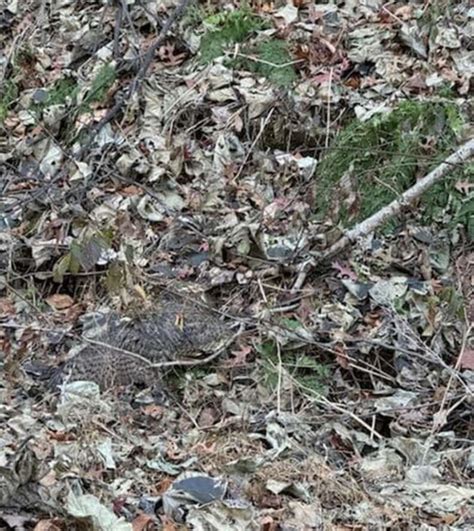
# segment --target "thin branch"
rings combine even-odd
[[[135,78],[128,86],[125,94],[122,98],[118,98],[116,102],[100,121],[93,125],[89,139],[79,150],[74,157],[67,157],[72,160],[79,161],[86,154],[94,139],[101,130],[120,113],[125,105],[139,89],[153,61],[156,51],[163,43],[166,38],[168,32],[173,25],[183,14],[191,0],[181,0],[162,28],[157,38],[145,53],[143,62]],[[67,177],[69,167],[65,166],[47,183],[31,193],[26,201],[31,202],[42,196],[46,192],[55,184]],[[6,207],[5,211],[8,212],[16,210],[16,208],[24,206],[26,200],[20,200]],[[116,25],[122,22],[120,19],[116,19]]]
[[[299,266],[299,270],[297,278],[292,288],[292,292],[299,290],[304,284],[307,274],[317,265],[332,258],[340,252],[358,240],[369,235],[390,218],[400,214],[402,210],[411,204],[430,188],[437,183],[450,172],[454,166],[461,163],[471,158],[474,154],[474,138],[465,143],[442,163],[406,191],[399,197],[373,215],[346,232],[344,236],[318,257],[308,259]]]
[[[123,17],[125,11],[127,7],[125,0],[120,0],[117,4],[116,19],[115,18],[114,32],[113,51],[113,55],[114,59],[118,59],[120,52],[120,42],[121,32]]]
[[[137,74],[133,80],[128,86],[124,98],[118,98],[112,107],[100,121],[94,125],[91,131],[92,135],[89,141],[80,151],[81,156],[87,150],[94,137],[102,130],[104,126],[114,119],[122,110],[126,102],[130,101],[133,96],[139,89],[154,59],[156,51],[163,43],[166,38],[168,32],[177,20],[181,18],[191,0],[181,0],[162,28],[158,36],[146,52],[144,56],[143,62]]]

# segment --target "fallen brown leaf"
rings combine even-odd
[[[146,531],[149,529],[151,529],[154,524],[154,519],[149,515],[142,513],[134,519],[132,523],[133,531]]]
[[[49,519],[47,520],[42,520],[38,522],[34,528],[34,531],[61,531],[62,527],[57,526],[58,520],[56,519]]]
[[[0,298],[0,317],[2,317],[11,316],[15,314],[15,308],[12,302],[7,298]]]
[[[466,347],[463,351],[461,355],[460,362],[460,367],[464,369],[473,370],[474,370],[474,349],[472,348]]]
[[[47,303],[56,310],[62,310],[70,307],[74,304],[74,300],[69,295],[63,294],[53,294],[46,299]]]

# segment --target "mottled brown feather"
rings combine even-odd
[[[228,336],[228,329],[213,311],[184,298],[168,297],[161,299],[158,305],[144,312],[136,311],[132,315],[122,319],[111,318],[105,332],[99,336],[94,344],[90,344],[61,366],[51,372],[50,384],[55,387],[66,381],[88,380],[97,382],[102,389],[139,383],[151,385],[160,381],[160,369],[152,366],[201,352],[210,352]]]

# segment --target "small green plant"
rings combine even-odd
[[[89,111],[92,104],[96,102],[100,102],[104,100],[108,90],[113,84],[116,78],[116,72],[112,65],[107,64],[102,66],[93,80],[90,88],[78,108],[78,113],[82,114]],[[75,101],[79,94],[79,87],[76,81],[70,77],[58,79],[51,88],[47,90],[47,97],[42,101],[33,105],[33,109],[40,111],[54,105],[64,105]]]
[[[426,173],[443,160],[456,144],[456,138],[463,121],[458,107],[453,103],[440,103],[405,101],[389,114],[377,115],[366,122],[355,120],[341,131],[318,167],[315,175],[317,217],[326,217],[330,210],[338,213],[338,221],[345,225],[366,218],[394,199],[415,182],[417,177]],[[427,216],[433,216],[436,209],[445,207],[448,195],[453,191],[445,182],[426,193],[423,199]],[[343,181],[351,183],[350,188],[357,199],[349,213],[340,193]],[[459,178],[460,172],[453,172],[452,176]]]
[[[226,50],[237,43],[244,43],[253,32],[267,28],[266,21],[252,12],[248,7],[243,7],[234,11],[213,14],[206,17],[202,9],[193,11],[193,15],[189,20],[190,24],[195,23],[200,18],[207,31],[201,39],[200,53],[202,62],[208,63],[225,54]],[[234,68],[244,69],[265,77],[277,85],[287,87],[291,85],[296,79],[296,72],[291,64],[292,58],[285,41],[277,39],[270,39],[251,46],[242,45],[242,54],[236,58],[226,59],[227,65]]]
[[[283,369],[291,374],[294,381],[303,393],[308,393],[316,395],[325,394],[330,375],[330,371],[329,367],[308,354],[299,352],[285,352],[281,354]],[[278,386],[279,376],[279,360],[276,344],[272,341],[268,341],[261,344],[257,349],[259,353],[264,373],[264,382],[266,386],[273,390]]]
[[[3,123],[7,116],[9,111],[14,103],[18,95],[18,89],[16,83],[12,80],[6,80],[3,84],[0,94],[0,124]]]
[[[115,81],[116,79],[116,72],[114,66],[109,64],[106,64],[101,67],[93,81],[90,89],[86,95],[81,105],[81,109],[88,110],[93,103],[102,102],[105,98],[108,91]]]
[[[457,98],[457,94],[455,89],[452,83],[445,82],[441,84],[436,88],[436,95],[442,98],[453,99]]]
[[[61,78],[54,84],[52,89],[48,91],[48,95],[46,101],[42,104],[45,108],[53,105],[59,105],[66,104],[70,98],[74,98],[77,94],[78,90],[77,84],[75,80],[71,78]]]
[[[238,61],[235,62],[234,66],[245,69],[265,77],[278,86],[287,87],[291,86],[297,78],[294,68],[291,63],[293,58],[290,53],[286,42],[278,39],[272,39],[262,42],[254,47],[248,47],[244,48],[244,52],[248,57],[243,57]]]
[[[202,22],[209,28],[202,38],[200,50],[202,62],[208,63],[225,53],[226,48],[236,43],[244,42],[252,32],[264,28],[265,23],[262,19],[251,12],[249,8],[245,7],[233,11],[215,14],[208,17]]]
[[[459,198],[457,194],[453,194],[452,198],[454,210],[453,223],[463,225],[466,229],[467,235],[471,242],[474,242],[474,194],[472,193],[464,199]],[[467,179],[465,181],[474,182],[474,164],[466,166],[465,172]]]
[[[191,4],[186,11],[182,19],[185,27],[192,26],[190,27],[196,28],[200,26],[206,18],[207,18],[208,14],[204,7],[195,4]]]

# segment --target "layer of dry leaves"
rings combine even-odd
[[[20,90],[0,129],[0,339],[3,367],[0,377],[0,529],[48,531],[76,529],[126,530],[173,529],[473,529],[473,434],[474,347],[472,343],[474,256],[462,230],[445,223],[424,227],[414,210],[391,235],[372,237],[310,276],[299,292],[290,294],[299,262],[337,238],[337,227],[313,221],[314,170],[337,130],[351,112],[362,119],[405,98],[430,98],[438,85],[449,82],[463,105],[470,96],[474,59],[467,42],[473,37],[474,13],[468,2],[387,2],[372,0],[314,4],[310,2],[251,2],[251,8],[269,20],[271,33],[288,40],[299,78],[293,90],[287,92],[248,72],[229,69],[221,59],[207,66],[198,61],[199,33],[185,17],[178,21],[143,82],[121,115],[103,128],[84,152],[84,136],[89,125],[99,122],[134,77],[137,54],[144,54],[177,1],[5,1],[0,7],[0,82],[13,78]],[[129,302],[131,287],[148,297],[154,290],[179,286],[208,294],[227,319],[245,328],[224,357],[212,366],[170,376],[171,400],[159,405],[145,393],[133,396],[125,391],[101,395],[93,384],[67,387],[58,398],[24,375],[20,365],[31,358],[55,364],[79,343],[85,314]],[[115,64],[118,74],[101,101],[93,101],[85,113],[76,112],[104,64]],[[78,85],[74,97],[36,112],[52,86],[69,75]],[[200,491],[211,498],[178,498],[176,484],[188,471],[203,475]],[[232,9],[237,2],[221,2],[219,9]],[[459,182],[467,196],[473,186]]]

